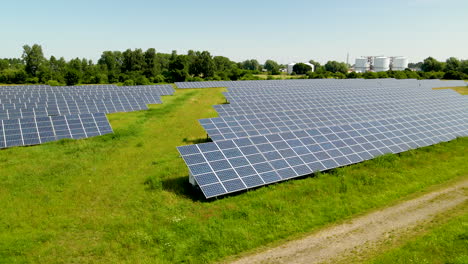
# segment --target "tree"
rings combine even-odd
[[[98,60],[98,64],[105,67],[105,71],[107,71],[107,74],[109,82],[117,82],[119,79],[119,74],[121,73],[121,69],[123,64],[123,56],[121,52],[119,51],[104,51],[101,55],[100,59]]]
[[[333,73],[340,72],[344,74],[346,74],[348,70],[346,63],[339,62],[335,61],[328,61],[324,66],[325,70]]]
[[[25,69],[27,74],[32,75],[30,76],[36,77],[38,72],[38,70],[45,60],[41,46],[35,43],[32,47],[28,45],[24,45],[23,48],[23,53],[22,58],[24,61],[26,65]]]
[[[125,73],[133,71],[142,71],[145,67],[145,57],[142,50],[140,49],[136,49],[133,51],[130,49],[128,49],[122,53],[123,60],[122,67],[122,72],[126,72]]]
[[[213,77],[214,75],[215,69],[215,65],[213,61],[213,59],[211,55],[208,51],[204,51],[200,53],[197,59],[197,61],[200,65],[200,70],[203,77],[206,78]]]
[[[453,57],[451,57],[446,60],[445,70],[446,72],[451,71],[458,71],[460,67],[460,62],[457,58]]]
[[[465,73],[463,74],[468,74],[468,60],[463,60],[460,62],[459,71]]]
[[[377,74],[377,78],[389,78],[389,74],[388,76],[387,72],[381,71],[383,72],[378,72]]]
[[[199,52],[199,51],[195,52],[190,50],[186,58],[187,64],[189,65],[188,70],[189,74],[193,75],[195,77],[214,77],[215,65],[213,59],[208,51]]]
[[[407,77],[406,73],[403,71],[395,71],[394,76],[395,79],[406,79]]]
[[[78,84],[80,80],[80,76],[79,72],[75,69],[68,69],[64,77],[66,84],[70,86]]]
[[[306,64],[302,63],[298,63],[293,66],[293,72],[295,72],[297,74],[305,74],[310,71],[312,71],[312,67]]]
[[[320,63],[313,60],[309,60],[309,64],[310,63],[314,65],[314,71],[316,71],[320,69],[321,68],[321,64]]]
[[[425,72],[437,72],[442,70],[443,66],[443,64],[432,57],[427,57],[423,62],[421,66],[421,70]]]
[[[408,64],[408,68],[416,70],[421,70],[421,65],[422,67],[423,62],[418,62],[416,63],[410,63]]]
[[[159,74],[160,74],[161,70],[159,66],[161,66],[157,63],[157,59],[156,50],[153,48],[149,48],[149,49],[145,51],[144,55],[145,65],[143,73],[147,78],[154,77]]]
[[[176,51],[173,51],[171,57],[169,64],[169,75],[172,81],[175,82],[182,82],[186,80],[188,76],[188,73],[186,67],[186,57],[182,55],[177,55]]]
[[[260,65],[257,60],[253,59],[249,60],[247,60],[242,62],[241,64],[241,68],[247,70],[258,71],[260,69]]]
[[[264,68],[273,75],[278,75],[280,73],[279,70],[280,67],[279,67],[278,63],[272,60],[267,60],[264,65]]]
[[[225,72],[231,70],[235,64],[235,63],[230,60],[229,58],[221,56],[216,56],[212,58],[215,66],[215,71],[218,72]]]

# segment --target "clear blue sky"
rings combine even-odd
[[[21,57],[22,45],[37,43],[42,45],[45,55],[67,58],[84,57],[97,60],[103,50],[124,50],[128,48],[155,48],[159,52],[170,52],[174,49],[183,54],[189,49],[210,51],[214,55],[224,55],[236,61],[254,58],[262,63],[269,58],[285,63],[313,59],[323,63],[328,60],[345,61],[349,51],[351,64],[355,57],[363,55],[406,55],[411,62],[420,61],[430,55],[442,61],[451,56],[468,60],[468,0],[445,0],[341,1],[334,0],[320,1],[265,1],[261,0],[253,1],[191,0],[153,1],[135,0],[131,1],[109,0],[51,1],[44,0],[4,1],[0,4],[0,57]]]

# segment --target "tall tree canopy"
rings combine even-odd
[[[295,72],[297,74],[305,74],[310,71],[312,71],[312,67],[306,64],[302,63],[298,63],[293,66],[293,72]]]
[[[264,65],[264,68],[269,72],[274,75],[276,75],[280,73],[279,68],[280,70],[280,67],[278,63],[272,60],[267,60]]]
[[[427,57],[423,62],[421,66],[421,70],[425,72],[433,72],[431,71],[437,72],[442,70],[443,68],[443,64],[432,57]]]
[[[344,74],[347,73],[348,69],[346,63],[334,61],[328,61],[324,66],[325,70],[333,73],[340,72]]]
[[[26,65],[25,69],[27,73],[35,77],[37,76],[39,68],[41,67],[45,60],[41,46],[35,43],[32,47],[28,45],[24,45],[23,48],[23,53],[22,58],[24,61]]]

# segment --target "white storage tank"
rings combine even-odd
[[[376,57],[374,60],[374,71],[377,72],[388,71],[390,68],[390,58],[388,57]]]
[[[355,61],[355,71],[358,72],[366,72],[370,69],[370,65],[367,58],[356,58]]]
[[[408,68],[408,59],[405,57],[397,57],[393,59],[392,70],[397,71],[402,71]]]
[[[293,70],[293,68],[296,63],[291,63],[287,65],[287,72],[288,74],[292,74]]]
[[[303,63],[311,67],[311,71],[314,72],[315,68],[314,70],[315,66],[314,65],[308,62]]]

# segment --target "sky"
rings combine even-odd
[[[311,59],[324,63],[329,60],[345,61],[349,52],[349,62],[353,65],[355,57],[379,55],[408,57],[410,62],[418,62],[429,56],[442,60],[452,57],[468,60],[468,0],[395,0],[391,1],[367,0],[344,1],[332,0],[323,1],[305,0],[290,1],[262,0],[251,1],[193,0],[150,1],[141,0],[123,1],[119,0],[81,1],[30,0],[16,1],[0,0],[0,58],[21,57],[23,45],[41,44],[46,57],[87,58],[96,61],[104,50],[144,49],[154,48],[159,52],[169,53],[174,49],[183,54],[190,50],[207,50],[213,55],[225,56],[235,61],[257,59],[261,64],[267,59],[272,59],[284,64],[292,62],[304,62]]]

